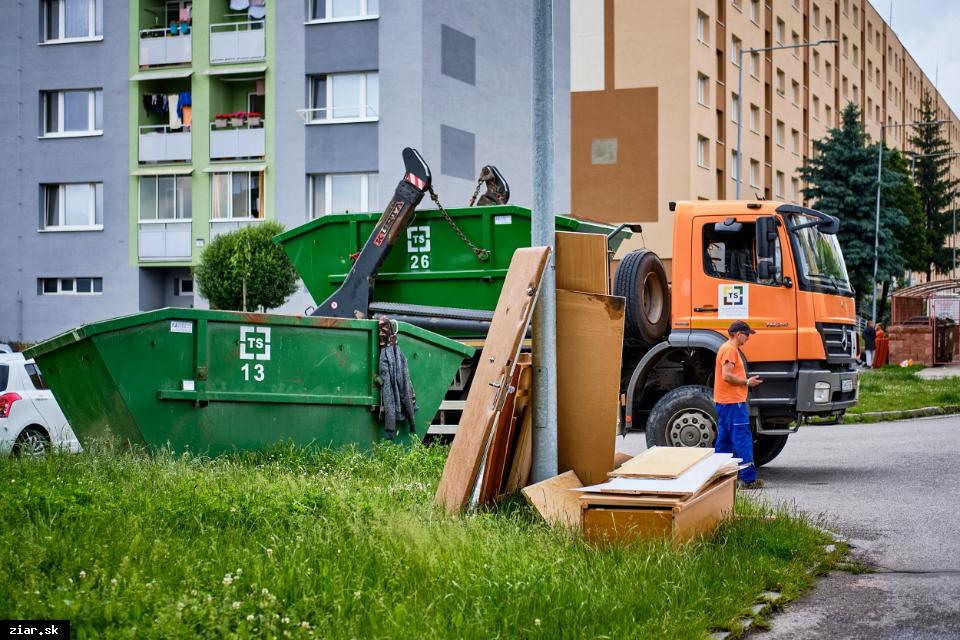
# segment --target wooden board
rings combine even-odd
[[[699,493],[692,496],[674,496],[658,494],[620,494],[598,493],[579,493],[581,505],[585,508],[592,506],[655,506],[667,508],[677,508],[682,507],[684,503],[699,496]],[[722,476],[716,476],[704,488],[700,493],[706,492],[727,479],[730,474],[728,473]]]
[[[609,474],[610,477],[639,477],[662,478],[676,478],[702,460],[714,453],[713,449],[694,447],[663,447],[655,446],[644,451]]]
[[[610,293],[609,261],[607,239],[605,235],[597,234],[558,231],[555,236],[556,252],[556,288],[605,295]]]
[[[473,491],[482,462],[488,446],[495,419],[506,399],[506,391],[513,374],[522,339],[527,330],[549,254],[548,247],[519,248],[513,256],[473,379],[456,435],[452,444],[435,497],[437,504],[444,507],[448,513],[458,513],[465,507]]]
[[[527,500],[548,523],[579,528],[581,521],[581,508],[578,494],[570,489],[580,488],[582,484],[574,472],[568,471],[557,476],[524,488],[521,492]]]
[[[560,472],[572,470],[587,484],[602,482],[613,468],[618,412],[624,318],[624,298],[568,291],[557,289],[557,420],[558,468]]]
[[[518,361],[511,383],[514,392],[510,393],[497,419],[486,461],[483,467],[483,478],[479,495],[478,504],[485,504],[500,495],[509,469],[509,463],[515,446],[517,422],[516,416],[519,403],[524,404],[529,394],[529,386],[522,388],[523,384],[529,385],[530,375],[524,375],[531,367]]]
[[[675,511],[674,524],[674,541],[681,542],[691,540],[699,536],[712,533],[722,520],[733,515],[735,501],[736,481],[736,476],[728,476],[716,482],[708,489],[693,498]]]
[[[584,492],[605,493],[638,494],[692,495],[701,491],[723,467],[728,467],[733,460],[737,460],[730,454],[712,453],[711,455],[695,465],[680,477],[673,479],[645,478],[629,478],[619,477],[611,479],[607,482],[582,488]]]
[[[527,486],[532,468],[532,404],[526,408],[520,424],[516,447],[505,487],[503,493],[512,493]]]

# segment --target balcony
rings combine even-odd
[[[139,127],[139,163],[177,162],[190,162],[192,158],[192,141],[190,127],[183,127],[179,129],[172,129],[167,125],[150,125]]]
[[[192,220],[159,220],[139,221],[138,226],[138,254],[140,260],[189,260],[191,256]]]
[[[232,232],[248,226],[259,224],[263,220],[256,218],[224,218],[220,219],[210,219],[210,241],[222,234]]]
[[[235,119],[227,120],[218,119],[210,125],[210,160],[221,160],[245,158],[259,158],[265,156],[265,130],[260,118],[249,117],[244,120]]]
[[[260,60],[265,59],[265,33],[264,22],[259,20],[210,24],[210,64],[220,64]]]
[[[180,64],[192,62],[192,46],[190,33],[173,35],[169,29],[149,29],[139,31],[139,63],[140,67]]]

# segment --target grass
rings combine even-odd
[[[893,411],[924,408],[934,406],[960,405],[960,377],[927,380],[919,378],[916,374],[923,367],[913,366],[906,368],[888,366],[866,372],[861,376],[859,404],[847,412],[847,418],[855,418],[859,414],[883,411]]]
[[[547,526],[519,499],[513,498],[493,509],[458,518],[445,517],[432,503],[447,449],[440,447],[384,445],[371,454],[281,449],[265,454],[206,459],[166,454],[152,456],[100,446],[76,456],[56,455],[40,460],[0,459],[0,619],[71,619],[75,638],[315,637],[320,638],[601,638],[695,638],[714,628],[729,628],[762,590],[778,590],[789,600],[813,584],[808,570],[824,560],[825,535],[801,520],[740,500],[736,519],[723,525],[714,536],[674,549],[661,541],[594,547],[565,529]]]

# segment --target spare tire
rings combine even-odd
[[[614,278],[614,294],[625,298],[625,331],[628,336],[649,345],[658,344],[670,331],[670,293],[665,269],[661,260],[654,252],[644,249],[630,252],[621,260]]]

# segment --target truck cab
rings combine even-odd
[[[788,436],[811,416],[828,416],[838,418],[857,401],[858,377],[855,367],[857,348],[854,296],[836,235],[839,225],[837,219],[801,206],[768,201],[700,201],[671,203],[675,215],[669,333],[657,344],[625,346],[625,361],[637,362],[626,388],[626,423],[645,427],[649,446],[712,446],[716,426],[711,396],[716,352],[728,338],[726,330],[734,319],[744,320],[757,332],[742,350],[748,374],[761,376],[764,383],[750,392],[748,403],[754,431],[757,464],[768,462],[782,450]]]

